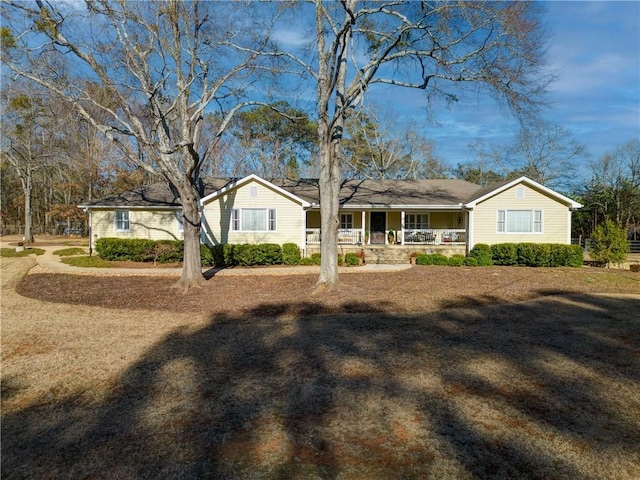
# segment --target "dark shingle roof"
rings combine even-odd
[[[342,183],[339,202],[344,206],[397,206],[401,205],[414,206],[424,205],[455,206],[474,198],[481,187],[467,181],[455,179],[439,179],[435,180],[347,180]],[[118,195],[87,203],[82,207],[176,207],[180,205],[179,196],[165,183],[156,183],[131,190]],[[275,178],[266,180],[311,204],[319,204],[320,200],[318,179],[291,179]],[[206,196],[228,185],[237,179],[217,178],[204,181],[201,190],[201,197]]]

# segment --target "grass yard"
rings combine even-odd
[[[172,285],[176,279],[147,277],[99,277],[52,274],[24,275],[35,260],[28,258],[2,258],[2,478],[28,478],[412,479],[638,479],[640,470],[640,275],[603,269],[550,269],[417,267],[399,273],[343,275],[344,288],[336,293],[308,295],[316,277],[214,277],[205,287],[182,295]]]

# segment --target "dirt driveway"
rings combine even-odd
[[[406,478],[473,479],[483,478],[640,479],[640,295],[603,295],[598,291],[631,291],[638,285],[631,275],[598,278],[596,270],[549,274],[525,269],[507,275],[508,270],[478,270],[486,292],[478,301],[464,289],[463,270],[413,270],[386,278],[349,275],[343,293],[285,303],[274,290],[264,297],[266,279],[221,278],[183,300],[165,279],[110,279],[89,291],[91,283],[71,275],[31,275],[22,281],[33,259],[2,259],[2,478],[324,478],[373,479]],[[298,295],[313,278],[281,279],[288,295]],[[419,300],[403,303],[393,285],[404,282],[404,293]],[[437,286],[452,281],[447,294],[438,293]],[[458,280],[444,276],[455,271]]]

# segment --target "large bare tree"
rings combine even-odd
[[[1,157],[3,162],[7,162],[20,182],[24,199],[24,231],[23,235],[25,244],[32,244],[34,240],[34,208],[33,203],[38,173],[43,178],[45,170],[60,162],[60,158],[58,154],[59,140],[54,133],[60,126],[61,122],[56,110],[57,103],[50,96],[42,95],[20,82],[11,83],[5,86],[2,93],[2,109],[3,113],[1,141]]]
[[[184,235],[184,265],[180,284],[185,288],[203,283],[200,258],[200,213],[198,209],[200,171],[207,151],[214,151],[211,145],[203,146],[201,140],[205,109],[214,105],[220,110],[222,120],[208,140],[215,143],[225,131],[233,115],[246,105],[255,104],[256,72],[260,71],[266,58],[259,53],[267,44],[270,22],[276,18],[275,6],[265,5],[259,10],[246,3],[234,2],[163,1],[129,2],[122,0],[87,0],[85,4],[47,2],[38,0],[34,3],[3,1],[2,62],[17,74],[67,99],[97,129],[114,142],[129,160],[152,173],[161,175],[177,190],[183,209]],[[231,44],[251,47],[251,51],[234,48]],[[85,88],[87,81],[95,82],[96,89]],[[247,91],[252,91],[254,98],[247,99]]]
[[[333,288],[339,284],[337,265],[337,236],[339,225],[339,193],[342,179],[340,146],[348,112],[360,103],[366,91],[375,85],[391,85],[425,90],[428,97],[455,102],[465,84],[487,92],[505,103],[517,116],[535,113],[550,78],[543,71],[543,38],[540,5],[532,2],[460,2],[456,1],[422,2],[389,1],[367,2],[348,0],[333,2],[314,0],[316,62],[311,62],[295,51],[286,52],[290,58],[304,67],[316,83],[320,171],[320,192],[322,243],[321,248],[322,262],[318,288]]]

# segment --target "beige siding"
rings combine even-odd
[[[117,231],[115,227],[115,210],[92,210],[92,233],[93,239],[106,237],[115,238],[140,238],[156,240],[164,239],[177,240],[183,240],[183,233],[179,230],[178,219],[176,210],[147,210],[129,209],[129,215],[130,229],[127,231]]]
[[[301,205],[275,190],[255,181],[251,181],[219,197],[213,199],[204,206],[203,226],[207,242],[211,244],[273,243],[282,244],[291,242],[303,247],[302,242],[303,209]],[[276,231],[253,232],[231,231],[231,209],[257,208],[276,209]],[[257,197],[250,197],[251,187],[256,187]]]
[[[553,198],[542,192],[522,184],[518,184],[482,202],[476,206],[473,213],[474,221],[473,244],[483,243],[490,244],[510,242],[558,243],[567,243],[568,235],[568,221],[570,213],[568,207],[560,203]],[[515,233],[497,232],[497,210],[542,210],[542,233]],[[516,198],[516,188],[524,188],[524,199]]]

